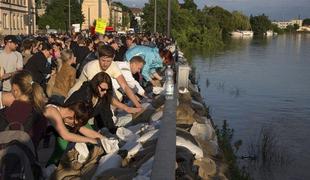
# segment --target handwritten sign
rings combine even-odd
[[[103,19],[100,18],[96,20],[96,23],[95,32],[102,34],[105,34],[105,29],[107,25],[107,21]]]

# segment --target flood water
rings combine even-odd
[[[235,130],[234,135],[234,140],[242,139],[243,143],[238,152],[238,156],[247,156],[249,150],[248,146],[256,142],[261,131],[262,127],[269,129],[277,140],[277,147],[281,151],[285,151],[287,156],[290,161],[284,166],[271,168],[271,172],[267,175],[257,170],[253,170],[255,179],[281,179],[304,180],[310,179],[310,63],[310,34],[299,34],[295,35],[281,35],[266,39],[253,39],[233,40],[226,50],[213,54],[202,52],[192,52],[191,56],[193,66],[195,67],[199,85],[201,89],[201,93],[206,103],[210,108],[212,117],[214,121],[218,126],[222,125],[223,120],[227,120],[229,126]],[[249,162],[240,159],[238,163],[243,164]],[[260,175],[254,174],[259,172]]]

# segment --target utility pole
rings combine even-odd
[[[167,28],[167,38],[170,38],[170,34],[171,24],[171,0],[168,0],[168,13]]]
[[[71,0],[68,0],[68,14],[69,12],[68,17],[68,29],[71,34]]]
[[[102,0],[98,0],[98,18],[101,18],[102,16]]]
[[[154,0],[155,5],[154,6],[154,33],[156,33],[157,29],[156,24],[157,26],[157,0]]]
[[[88,28],[90,28],[90,7],[88,7]]]
[[[28,3],[28,34],[30,35],[32,31],[31,32],[32,18],[32,11],[31,13],[32,2],[29,0]]]

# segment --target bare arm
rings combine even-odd
[[[126,105],[122,103],[115,98],[113,96],[112,101],[112,105],[116,107],[117,108],[121,109],[129,113],[136,113],[141,111],[143,109],[141,108],[135,108],[129,107]]]
[[[153,72],[153,77],[159,80],[162,80],[162,78],[156,71],[154,74]]]
[[[60,136],[65,140],[70,142],[85,143],[90,143],[95,144],[98,142],[93,138],[87,137],[75,134],[68,131],[64,124],[61,116],[58,110],[54,107],[47,107],[44,112],[44,116],[50,120]]]
[[[134,104],[137,108],[141,108],[142,107],[135,95],[131,89],[128,85],[123,76],[124,75],[121,75],[116,78],[116,79],[118,83],[125,92],[128,97]]]
[[[2,92],[2,100],[1,98],[2,102],[2,105],[7,107],[11,105],[14,101],[15,99],[12,93],[10,92]]]
[[[93,130],[86,127],[81,127],[79,130],[80,133],[87,137],[94,138],[100,138],[100,139],[104,138],[104,136],[97,132]]]

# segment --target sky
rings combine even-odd
[[[286,20],[295,19],[300,16],[301,19],[310,18],[310,0],[194,0],[198,7],[199,8],[203,8],[205,5],[210,6],[220,6],[230,11],[237,10],[242,12],[246,15],[259,15],[263,13],[268,16],[272,20]],[[149,0],[118,0],[130,7],[143,7],[145,3]],[[178,1],[183,2],[182,0]],[[115,0],[113,1],[119,1]]]

